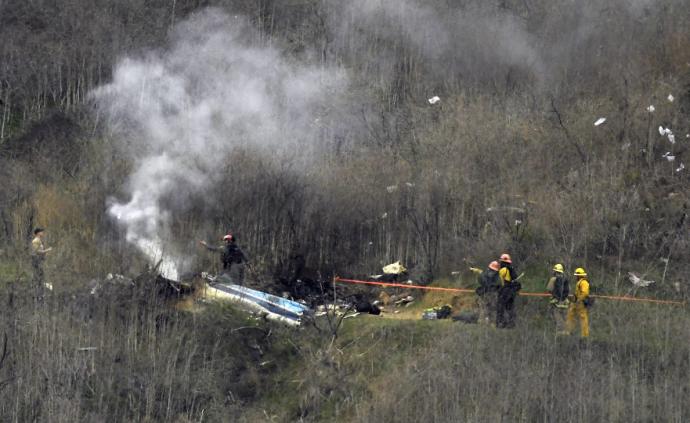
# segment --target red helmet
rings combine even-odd
[[[231,233],[227,233],[223,238],[224,241],[234,241],[234,237]]]
[[[509,254],[505,253],[500,256],[500,261],[503,262],[507,263],[512,264],[512,260]]]
[[[500,268],[500,266],[498,262],[497,261],[493,261],[488,265],[489,269],[496,271],[498,271]]]

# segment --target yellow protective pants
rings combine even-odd
[[[589,337],[589,324],[588,313],[587,309],[584,304],[580,301],[571,304],[568,310],[566,324],[566,329],[568,333],[572,333],[575,325],[575,321],[576,315],[578,316],[580,321],[581,335],[583,337]]]

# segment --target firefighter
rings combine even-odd
[[[495,314],[497,298],[497,293],[499,289],[498,273],[500,266],[497,261],[492,261],[485,270],[481,271],[478,278],[479,286],[476,290],[479,312],[479,322],[483,324],[495,324]]]
[[[49,286],[45,283],[44,263],[47,253],[53,249],[51,248],[46,248],[44,243],[45,229],[43,228],[35,228],[33,232],[34,236],[31,242],[31,247],[30,251],[33,274],[32,280],[36,290],[37,299],[42,299],[44,288]]]
[[[587,308],[590,304],[589,293],[590,289],[590,285],[587,279],[587,272],[582,268],[577,268],[574,274],[577,278],[577,282],[575,288],[575,292],[568,310],[566,324],[566,330],[568,334],[571,334],[575,324],[576,314],[580,321],[581,337],[586,338],[589,336],[589,325],[588,312]]]
[[[217,247],[208,245],[205,241],[199,241],[199,243],[210,251],[212,251],[220,253],[222,268],[221,275],[226,275],[232,279],[236,273],[236,278],[240,284],[243,282],[244,276],[244,266],[247,262],[246,256],[236,243],[236,237],[229,232],[223,238],[224,244]]]
[[[500,256],[500,269],[498,273],[500,284],[497,297],[497,307],[496,326],[499,328],[514,328],[516,319],[515,299],[521,286],[517,279],[517,273],[514,269],[512,260],[509,254],[505,253]]]
[[[552,317],[556,327],[557,333],[561,334],[565,334],[565,320],[569,305],[569,283],[564,274],[564,267],[561,263],[554,265],[552,272],[554,273],[547,283],[547,291],[551,294],[551,298],[549,302],[549,306],[551,310]]]

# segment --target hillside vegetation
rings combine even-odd
[[[688,308],[598,301],[592,313],[592,342],[556,336],[540,299],[520,299],[518,328],[511,332],[449,322],[357,316],[334,332],[323,320],[295,331],[254,320],[230,306],[207,306],[200,312],[181,311],[157,289],[147,269],[165,256],[179,276],[219,271],[218,258],[198,247],[201,239],[216,241],[230,230],[250,259],[253,286],[279,294],[300,280],[327,287],[334,275],[359,277],[380,272],[382,265],[402,260],[415,283],[475,287],[468,266],[484,267],[506,250],[514,257],[526,291],[542,291],[552,264],[586,268],[596,293],[688,300],[690,288],[684,269],[690,250],[687,213],[690,202],[690,13],[685,0],[548,1],[544,0],[174,0],[0,1],[0,298],[6,317],[0,326],[0,421],[688,421],[689,319]],[[47,227],[46,273],[55,290],[41,304],[34,301],[28,245],[35,227]],[[139,278],[137,284],[90,296],[91,281],[111,273]],[[411,309],[438,303],[452,298],[430,294]],[[628,280],[628,271],[654,283],[638,289]],[[470,296],[456,304],[474,306]]]

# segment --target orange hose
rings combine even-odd
[[[385,282],[365,281],[350,279],[345,279],[338,277],[334,277],[334,282],[341,282],[357,284],[384,286],[405,288],[418,289],[433,291],[439,291],[463,293],[475,293],[474,289],[449,288],[441,287],[435,287]],[[685,306],[685,302],[673,300],[662,300],[650,298],[641,298],[622,296],[594,295],[589,296],[595,298],[615,300],[622,301],[641,302],[676,305]],[[532,297],[549,297],[552,295],[547,293],[523,292],[519,292],[519,296]]]

